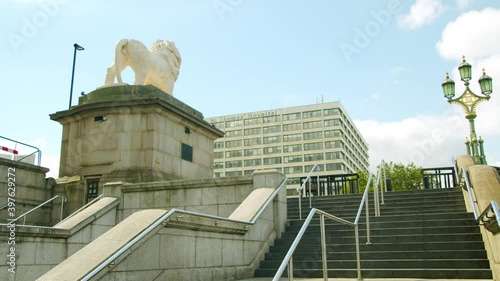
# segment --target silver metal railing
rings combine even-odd
[[[462,166],[462,171],[464,178],[465,183],[473,211],[475,219],[478,224],[488,223],[491,219],[496,218],[497,224],[500,219],[500,211],[498,205],[496,201],[491,201],[490,203],[480,215],[477,206],[477,201],[474,195],[470,182],[466,168]],[[492,217],[488,216],[492,213]]]
[[[303,191],[306,185],[307,182],[308,184],[308,188],[309,188],[308,192],[309,202],[309,208],[312,208],[311,189],[311,175],[317,168],[319,172],[319,167],[316,163],[312,168],[311,170],[308,174],[302,185],[298,188],[297,189],[299,196],[298,202],[299,206],[299,219],[302,220],[302,214],[301,199]],[[319,190],[319,175],[317,175],[318,179],[317,177],[318,188]]]
[[[87,281],[99,273],[101,270],[110,265],[121,255],[127,251],[143,238],[150,233],[157,227],[171,218],[175,214],[179,214],[176,219],[182,219],[182,214],[192,215],[209,219],[213,219],[213,225],[219,225],[222,221],[246,224],[245,228],[247,228],[251,225],[254,225],[265,210],[281,190],[286,184],[287,179],[285,178],[260,208],[259,210],[250,221],[244,221],[231,219],[217,216],[177,209],[172,209],[155,221],[151,225],[136,236],[98,266],[80,280],[83,281]]]
[[[474,197],[475,197],[473,193],[472,189],[468,175],[468,173],[465,167],[462,167],[462,171],[464,178],[464,180],[469,197],[470,202],[473,210],[474,216],[476,220],[478,219],[479,215],[477,208],[477,202]]]
[[[285,269],[288,268],[288,280],[293,281],[293,255],[306,230],[315,214],[320,214],[320,220],[321,245],[322,253],[322,261],[323,277],[325,281],[328,281],[328,274],[326,252],[326,238],[324,221],[325,217],[349,226],[353,227],[355,232],[356,249],[357,271],[358,279],[362,281],[361,273],[360,256],[359,233],[359,221],[364,207],[367,215],[366,216],[367,244],[371,244],[369,221],[369,202],[368,197],[370,184],[371,184],[373,175],[370,174],[356,217],[354,222],[350,222],[341,218],[335,216],[313,207],[292,244],[290,248],[272,280],[277,281],[280,279]]]
[[[53,226],[54,227],[56,227],[62,223],[66,221],[70,218],[74,216],[82,211],[92,204],[97,201],[104,196],[102,194],[100,195],[84,205],[75,211],[63,220],[60,221],[60,222]]]
[[[26,223],[26,219],[27,215],[33,212],[51,202],[58,198],[61,198],[61,205],[60,216],[60,220],[62,220],[63,214],[64,203],[66,200],[67,199],[63,196],[57,195],[52,198],[44,202],[32,209],[9,222],[9,223],[13,223],[17,221],[22,218],[23,218],[23,225],[27,224]]]

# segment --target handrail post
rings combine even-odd
[[[320,216],[320,225],[321,241],[322,257],[323,273],[323,277],[324,281],[328,281],[328,276],[327,261],[326,242],[325,225],[325,221],[324,219],[325,217],[322,213]]]
[[[309,192],[309,208],[312,208],[312,204],[311,191],[311,177],[309,177],[309,182],[308,186]]]
[[[384,199],[384,192],[388,191],[387,190],[386,172],[385,168],[385,164],[383,160],[382,161],[381,165],[383,165],[382,169],[383,179],[383,186],[381,194],[381,198],[382,200],[381,204],[383,205],[385,204]]]
[[[374,201],[375,217],[378,217],[379,215],[378,204],[379,206],[378,187],[377,180],[376,178],[373,182],[374,194]]]
[[[365,203],[366,213],[366,224],[367,236],[367,240],[366,244],[371,244],[370,231],[369,211],[369,199],[368,195],[369,193],[368,191]]]
[[[26,219],[27,215],[26,214],[23,218],[23,225],[26,225]]]
[[[288,265],[288,279],[289,281],[293,281],[293,256],[291,256]]]
[[[358,280],[362,280],[361,273],[360,257],[360,253],[359,234],[359,229],[357,223],[355,226],[355,230],[356,248],[356,254],[357,266],[357,270]],[[327,281],[327,279],[324,280]]]
[[[299,201],[298,199],[299,203],[299,220],[302,220],[302,215],[301,204],[302,190],[299,192]]]
[[[60,217],[60,221],[62,221],[63,215],[63,211],[65,199],[65,197],[61,197],[61,201],[62,199],[61,204]]]

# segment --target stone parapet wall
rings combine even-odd
[[[39,205],[53,196],[53,188],[55,185],[55,180],[51,178],[46,179],[46,173],[50,170],[47,168],[12,160],[0,158],[0,207],[4,206],[8,201],[9,197],[15,199],[15,218]],[[43,207],[29,215],[26,220],[26,223],[40,225],[50,225],[51,207],[50,206]],[[15,175],[15,196],[9,196],[8,178],[13,178]],[[6,207],[0,211],[0,222],[5,223],[8,218],[13,219],[8,214]],[[12,175],[8,176],[9,172]]]

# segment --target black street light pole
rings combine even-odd
[[[77,51],[81,51],[85,49],[81,46],[75,43],[73,46],[74,46],[74,53],[73,64],[71,81],[71,85],[69,103],[69,109],[71,108],[72,98],[73,87],[74,81],[74,75],[75,69],[76,55]]]

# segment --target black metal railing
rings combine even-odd
[[[454,167],[440,167],[438,168],[425,168],[421,169],[423,188],[426,189],[451,188],[454,188],[457,184],[454,174]]]
[[[311,194],[315,196],[337,195],[348,194],[352,194],[359,193],[359,175],[356,173],[352,173],[350,174],[346,174],[326,175],[314,177],[311,177],[309,181],[305,183],[306,185],[305,189],[306,191],[306,195],[308,195],[309,189],[309,183],[311,186]],[[307,180],[305,176],[299,179],[301,185]]]

